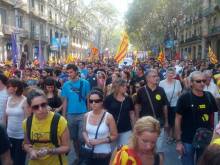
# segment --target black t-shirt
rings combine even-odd
[[[164,89],[158,86],[153,92],[149,87],[145,86],[138,90],[137,95],[136,103],[141,105],[141,111],[139,115],[140,115],[140,117],[149,115],[152,116],[153,116],[153,111],[150,104],[146,91],[146,89],[148,90],[153,106],[155,111],[156,117],[161,123],[162,126],[164,123],[164,113],[163,115],[164,106],[168,105],[168,102]]]
[[[48,105],[52,108],[58,108],[62,105],[62,101],[60,97],[59,96],[55,96],[51,98],[48,98]]]
[[[214,98],[211,93],[207,92],[201,97],[194,95],[191,91],[186,93],[179,97],[177,104],[177,113],[181,115],[182,116],[181,129],[182,135],[181,133],[181,138],[183,142],[189,143],[191,144],[196,131],[196,129],[201,127],[211,129],[211,126],[210,117],[212,113],[217,111],[218,109]]]
[[[6,132],[4,128],[2,128],[4,127],[0,125],[0,155],[4,154],[4,153],[10,149],[10,143]],[[1,159],[0,161],[0,165],[1,165]]]
[[[90,84],[90,89],[91,89],[97,86],[97,79],[94,73],[93,75],[89,75],[87,76],[87,80]]]
[[[128,131],[132,129],[130,119],[129,112],[134,110],[134,106],[133,102],[131,98],[127,96],[123,102],[123,103],[119,101],[114,98],[113,94],[111,94],[107,96],[104,101],[104,106],[107,110],[108,112],[112,114],[116,122],[118,131],[120,133]],[[121,115],[120,113],[119,121],[118,118],[119,114],[121,105],[122,103]],[[118,124],[117,122],[118,119]]]

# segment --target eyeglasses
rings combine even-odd
[[[45,102],[37,105],[35,105],[31,106],[31,107],[33,110],[37,110],[41,107],[42,108],[46,108],[47,107],[47,103]]]
[[[94,103],[98,103],[102,102],[102,99],[99,99],[95,100],[89,99],[89,103],[91,104]]]
[[[205,80],[193,80],[197,83],[203,83],[201,82],[205,83],[207,81]]]

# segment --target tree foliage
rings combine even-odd
[[[199,0],[153,0],[155,1],[149,0],[136,0],[132,2],[126,15],[126,28],[131,42],[137,49],[146,50],[150,47],[154,46],[158,46],[162,44],[168,38],[176,39],[175,38],[174,30],[180,17],[184,15],[193,13],[192,9],[196,9],[198,5]]]
[[[115,8],[108,2],[104,0],[92,0],[86,4],[82,2],[84,1],[77,1],[80,2],[76,4],[77,0],[68,0],[69,2],[68,15],[68,19],[66,25],[69,31],[71,37],[69,38],[73,38],[76,37],[81,39],[82,40],[93,40],[94,43],[94,38],[91,37],[91,34],[95,36],[100,29],[101,33],[101,36],[100,41],[101,39],[100,49],[104,49],[109,43],[110,42],[114,32],[117,20],[117,12]]]

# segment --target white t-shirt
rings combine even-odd
[[[9,96],[6,88],[2,89],[4,90],[0,90],[0,124],[4,123],[3,122],[3,117],[5,112],[8,96]]]
[[[169,102],[171,101],[170,105],[171,107],[175,107],[177,103],[178,97],[179,99],[179,94],[181,93],[182,89],[182,87],[179,80],[176,80],[172,83],[171,84],[167,82],[167,79],[160,81],[159,86],[163,88],[166,94],[167,98]],[[175,85],[175,91],[174,88],[174,83]],[[173,98],[172,95],[172,93],[173,94]],[[171,98],[172,97],[172,100]]]

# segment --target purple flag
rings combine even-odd
[[[39,53],[38,57],[40,65],[40,68],[43,69],[44,67],[44,57],[42,53],[42,50],[41,41],[39,38]]]
[[[17,62],[18,52],[16,41],[16,35],[17,34],[13,33],[11,35],[12,51],[12,57],[13,63],[15,66]]]

